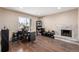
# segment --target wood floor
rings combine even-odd
[[[79,50],[79,46],[74,44],[72,44],[62,41],[50,38],[42,36],[37,36],[36,39],[37,40],[33,43],[19,42],[21,41],[13,43],[11,41],[9,45],[10,45],[9,50],[11,52],[78,52]]]

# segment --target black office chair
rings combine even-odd
[[[18,39],[17,33],[13,33],[12,40],[12,42],[16,42]]]
[[[35,41],[36,37],[35,32],[31,32],[29,37],[28,42],[32,42],[33,43]]]

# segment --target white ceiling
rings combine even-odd
[[[74,7],[61,7],[61,10],[59,7],[59,9],[56,7],[6,7],[6,9],[14,10],[17,11],[27,13],[31,15],[32,15],[40,17],[53,14],[66,11],[71,10],[76,8]]]

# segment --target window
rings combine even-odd
[[[19,17],[19,28],[21,29],[25,27],[28,27],[28,30],[30,30],[30,18],[23,17]]]

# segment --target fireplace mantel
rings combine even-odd
[[[63,25],[65,24],[61,25],[63,24],[56,26],[57,30],[56,31],[55,37],[58,38],[63,38],[64,39],[77,41],[78,40],[77,37],[77,33],[74,33],[78,30],[76,30],[76,26],[74,25],[75,26],[69,25]],[[61,35],[61,30],[71,30],[72,32],[72,37],[62,36]]]

